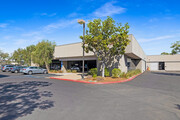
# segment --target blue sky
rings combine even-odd
[[[85,21],[92,20],[96,18],[106,19],[106,16],[110,16],[117,22],[125,23],[128,22],[130,26],[130,34],[133,34],[147,55],[159,54],[162,52],[169,52],[171,51],[170,47],[172,43],[180,39],[180,6],[179,8],[180,0],[119,0],[115,1],[109,0],[68,0],[64,1],[56,0],[5,0],[3,1],[1,0],[0,7],[0,49],[5,52],[12,53],[15,49],[19,48],[23,48],[29,45],[37,43],[43,39],[47,39],[53,41],[55,41],[57,45],[60,45],[69,43],[80,42],[79,36],[82,34],[82,27],[77,22],[78,19],[84,19]]]

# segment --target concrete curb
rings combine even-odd
[[[95,84],[109,84],[118,83],[122,83],[127,82],[132,80],[138,76],[142,74],[142,73],[139,74],[134,76],[128,79],[121,81],[107,82],[93,82],[78,80],[68,79],[64,79],[60,78],[50,77],[50,79],[62,80],[67,81],[77,82],[82,83]]]

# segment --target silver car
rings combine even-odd
[[[25,68],[21,71],[25,74],[29,74],[29,75],[41,73],[44,74],[48,74],[48,71],[45,69],[38,67],[33,66]]]

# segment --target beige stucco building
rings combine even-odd
[[[153,55],[147,56],[147,68],[148,66],[150,70],[153,71],[161,71],[159,70],[164,71],[180,71],[180,55],[178,54],[176,55]]]
[[[112,61],[108,63],[107,67],[111,70],[114,68],[120,68],[122,72],[126,72],[130,70],[136,69],[140,69],[143,72],[148,68],[153,71],[164,71],[162,70],[171,71],[180,71],[180,55],[156,55],[146,56],[146,55],[141,47],[135,38],[131,33],[128,38],[131,40],[130,44],[126,47],[125,54],[122,56],[116,56],[120,58],[111,60]],[[80,72],[82,68],[82,59],[83,61],[82,55],[83,51],[81,42],[77,43],[75,43],[63,45],[56,46],[55,48],[53,64],[52,63],[51,67],[56,66],[58,65],[58,69],[62,69],[65,72],[73,67],[77,67],[80,68]],[[100,71],[101,69],[101,63],[97,58],[92,52],[88,52],[90,53],[85,53],[85,71],[88,71],[89,69],[97,67]]]
[[[122,56],[116,56],[120,58],[121,59],[113,59],[112,62],[108,63],[108,66],[106,66],[110,69],[116,68],[120,68],[122,72],[127,72],[128,70],[137,69],[141,69],[142,71],[142,72],[146,70],[146,56],[143,50],[139,44],[136,40],[133,35],[129,35],[129,39],[131,40],[130,44],[126,47],[126,51],[124,55]],[[81,70],[82,66],[82,59],[83,61],[82,55],[83,51],[81,42],[77,43],[63,45],[60,45],[55,47],[54,58],[54,63],[61,64],[61,67],[60,67],[65,73],[66,71],[66,70],[70,69],[75,66],[79,67]],[[85,71],[88,71],[89,69],[97,67],[97,68],[101,70],[101,63],[94,54],[95,53],[90,52],[89,53],[85,53]]]

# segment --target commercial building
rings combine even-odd
[[[153,71],[164,71],[162,70],[169,71],[180,71],[180,55],[158,55],[146,56],[146,55],[141,47],[135,38],[131,33],[128,38],[131,40],[130,44],[126,47],[125,54],[121,56],[117,56],[115,57],[119,59],[112,59],[107,65],[107,67],[111,70],[114,68],[120,68],[122,72],[126,72],[130,70],[139,69],[143,72],[148,68]],[[65,72],[69,69],[75,68],[80,70],[78,71],[82,71],[82,59],[83,61],[82,55],[83,51],[81,42],[78,43],[75,43],[63,45],[56,46],[55,49],[54,55],[54,59],[51,65],[51,68],[55,68],[63,70]],[[100,62],[94,54],[95,53],[89,52],[90,53],[85,53],[85,58],[84,56],[85,62],[85,71],[87,71],[92,68],[93,68],[97,67],[101,72],[102,68],[101,61]]]
[[[147,56],[147,68],[148,66],[150,70],[153,71],[180,71],[180,55],[178,54],[176,55],[153,55]]]
[[[117,56],[115,57],[117,58],[119,57],[119,59],[113,59],[111,62],[109,62],[107,67],[110,69],[116,68],[120,68],[122,72],[126,72],[129,70],[138,69],[142,70],[142,72],[146,70],[146,56],[144,52],[141,47],[136,40],[133,35],[129,35],[129,39],[131,40],[130,44],[126,47],[125,54],[121,56]],[[82,47],[82,43],[80,42],[78,43],[68,44],[64,45],[60,45],[55,47],[54,58],[53,62],[51,66],[55,68],[55,66],[59,65],[60,68],[65,72],[69,69],[73,68],[74,67],[78,67],[80,70],[81,72],[82,68],[82,59],[83,61],[82,54],[83,50]],[[89,69],[97,67],[97,68],[101,70],[101,61],[98,61],[97,57],[91,52],[87,53],[85,53],[85,71],[88,71]]]

